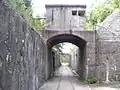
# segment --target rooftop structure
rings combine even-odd
[[[86,21],[85,17],[86,5],[71,5],[67,4],[69,5],[65,4],[47,4],[49,5],[45,5],[46,11],[46,16],[48,24],[49,24],[48,29],[53,30],[70,30],[77,31],[75,30],[79,31],[77,30],[84,31],[85,29]]]

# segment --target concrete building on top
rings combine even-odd
[[[86,5],[71,5],[55,4],[54,5],[48,4],[50,5],[45,5],[46,9],[46,15],[45,15],[47,19],[47,21],[49,25],[48,24],[48,29],[53,30],[72,30],[77,31],[75,30],[79,31],[77,30],[84,31],[85,29],[85,25],[86,21],[85,16]]]

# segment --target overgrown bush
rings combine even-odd
[[[47,25],[46,24],[45,20],[41,19],[38,15],[35,19],[33,16],[33,11],[31,3],[30,5],[31,1],[30,3],[31,0],[8,0],[9,6],[15,10],[17,11],[15,12],[18,12],[31,26],[35,28],[35,30],[40,31],[44,30]]]
[[[84,82],[87,84],[93,84],[97,83],[97,79],[93,77],[88,77]]]

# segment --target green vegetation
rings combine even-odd
[[[110,15],[115,11],[120,11],[120,0],[106,0],[104,3],[97,6],[94,5],[97,3],[95,3],[92,5],[96,7],[94,8],[88,13],[87,20],[87,26],[88,30],[93,28],[96,24],[98,25],[105,20],[106,17]],[[100,0],[96,0],[98,1]]]
[[[27,0],[9,0],[9,5],[19,13],[26,21],[38,31],[40,31],[44,30],[44,29],[46,26],[45,21],[40,19],[40,17],[33,18],[35,17],[32,16],[33,12],[32,9],[31,2]]]
[[[97,83],[97,79],[93,77],[88,77],[84,82],[84,83],[89,84],[93,84]]]
[[[96,5],[96,1],[97,2],[101,1],[99,0],[95,1],[94,2],[93,7],[94,7],[89,13],[88,11],[87,20],[87,27],[88,31],[90,29],[95,29],[93,28],[96,24],[98,25],[105,20],[106,17],[110,15],[115,11],[120,11],[120,0],[105,0],[105,2],[99,5]],[[40,17],[35,18],[34,19],[32,15],[33,13],[32,8],[30,0],[29,1],[27,0],[9,0],[9,2],[10,6],[16,10],[18,12],[19,12],[22,17],[26,19],[25,20],[29,22],[29,24],[35,28],[36,28],[36,30],[40,31],[44,29],[46,26],[45,21],[40,19]]]
[[[99,81],[95,78],[93,77],[89,77],[85,80],[80,80],[79,83],[84,84],[95,84]]]

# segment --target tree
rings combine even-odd
[[[92,29],[93,28],[95,24],[99,24],[104,21],[106,17],[110,15],[116,10],[118,10],[116,11],[120,10],[120,0],[106,0],[104,3],[98,6],[97,6],[92,10],[88,13],[87,20],[87,27],[88,29]]]
[[[111,5],[112,8],[115,9],[120,9],[120,0],[108,0],[108,4]]]
[[[26,21],[38,31],[44,30],[46,26],[45,21],[44,20],[40,20],[40,17],[38,17],[34,18],[32,15],[33,13],[31,4],[31,0],[9,0],[9,2],[10,6],[18,12]]]
[[[45,19],[42,19],[38,16],[35,18],[32,17],[32,23],[31,21],[32,25],[32,26],[36,27],[34,28],[37,29],[39,31],[44,30],[47,25],[45,21],[43,20]]]

